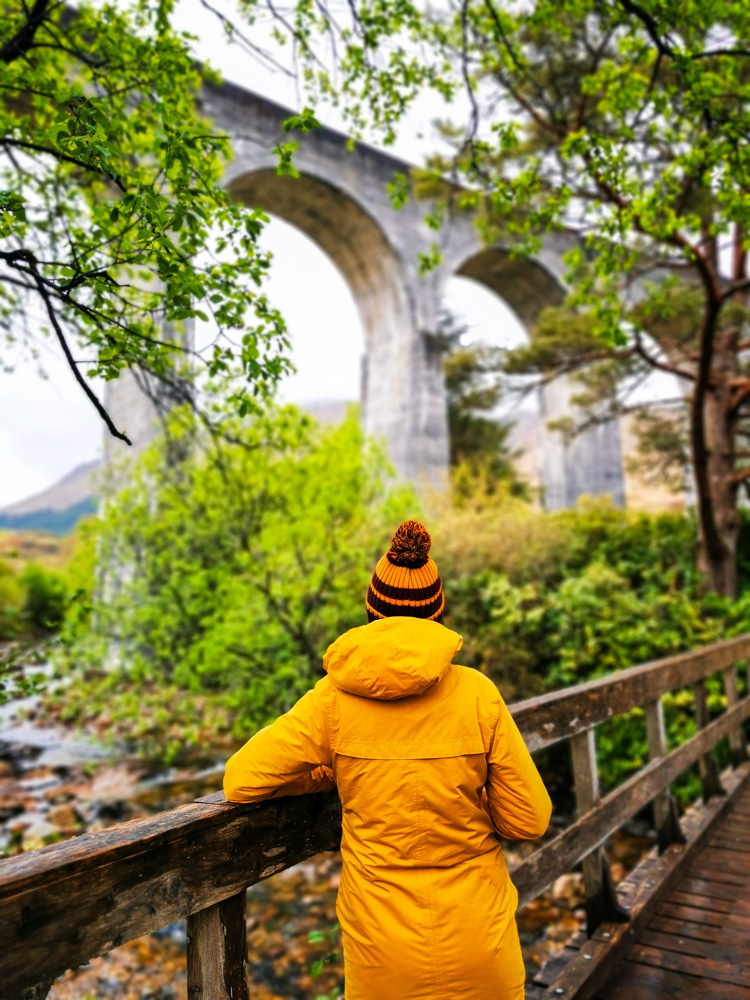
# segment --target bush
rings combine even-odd
[[[441,561],[447,600],[446,623],[464,636],[462,661],[491,676],[509,702],[582,682],[642,663],[750,631],[750,591],[734,602],[706,592],[694,567],[697,534],[692,517],[680,514],[648,515],[619,511],[606,502],[583,501],[576,509],[547,514],[515,503],[494,504],[482,497],[437,513],[435,536],[447,540],[445,564]],[[647,750],[643,712],[638,710],[596,727],[603,786],[615,785],[646,762]],[[691,692],[677,692],[665,699],[668,735],[673,745],[695,731]],[[719,678],[708,679],[709,703],[716,712],[725,706]],[[682,797],[695,794],[695,782],[688,779],[678,787]],[[486,551],[485,568],[480,568],[482,547]]]
[[[89,568],[88,596],[71,616],[65,638],[78,680],[64,695],[64,711],[71,718],[92,719],[103,709],[116,724],[111,732],[126,733],[142,746],[160,749],[165,732],[173,744],[215,741],[228,732],[245,738],[292,705],[322,674],[322,656],[330,642],[346,629],[366,622],[364,601],[368,580],[398,521],[419,511],[411,491],[394,487],[382,451],[363,439],[355,412],[338,427],[320,428],[293,408],[276,409],[235,430],[236,444],[200,451],[174,421],[169,442],[152,447],[128,474],[128,487],[109,500],[83,563]],[[202,705],[203,727],[192,710],[189,724],[182,725],[186,699]],[[97,552],[100,580],[89,554]],[[85,672],[100,671],[87,681]]]
[[[63,622],[68,601],[68,587],[65,579],[61,574],[48,570],[37,564],[30,563],[26,566],[18,578],[25,589],[25,597],[22,614],[26,622],[32,626],[37,632],[46,633],[57,631]]]
[[[23,628],[22,610],[24,599],[24,590],[15,573],[7,563],[0,561],[0,641],[16,638],[21,632]]]

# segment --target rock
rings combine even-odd
[[[68,829],[73,828],[79,825],[81,821],[81,817],[75,807],[70,803],[55,805],[49,812],[47,816],[47,821],[59,829]]]
[[[19,787],[30,793],[40,793],[60,783],[58,775],[51,771],[24,778],[18,782]]]
[[[58,836],[59,832],[53,825],[43,820],[39,820],[26,827],[23,833],[23,845],[25,850],[30,850],[43,845]]]
[[[44,799],[52,803],[57,804],[64,803],[76,798],[83,790],[85,786],[68,783],[45,790],[43,794]]]
[[[24,803],[22,799],[12,796],[5,796],[0,798],[0,822],[6,821],[14,816],[24,812]]]
[[[5,778],[14,776],[14,769],[12,765],[9,760],[0,759],[0,778]]]
[[[580,873],[571,873],[559,876],[552,885],[551,895],[553,900],[557,902],[565,902],[571,904],[578,902],[582,895],[582,877]]]

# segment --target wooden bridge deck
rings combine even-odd
[[[744,780],[706,833],[702,844],[688,845],[689,856],[681,876],[657,896],[652,914],[637,933],[624,958],[609,975],[605,983],[590,993],[592,1000],[734,1000],[750,1000],[750,781]],[[611,929],[596,933],[592,941],[579,931],[562,952],[548,963],[526,991],[530,999],[567,996],[566,968],[613,933]],[[623,903],[645,885],[655,869],[647,863],[633,881],[622,887]]]
[[[597,1000],[634,1000],[638,998],[679,998],[683,1000],[747,1000],[750,995],[750,786],[745,785],[724,818],[718,821],[705,846],[698,851],[687,872],[661,902],[656,912],[610,983],[598,993]]]

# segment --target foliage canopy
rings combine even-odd
[[[30,4],[3,4],[0,12],[0,329],[4,331],[3,360],[8,367],[18,344],[38,356],[40,338],[51,337],[112,434],[127,440],[123,427],[116,427],[91,385],[91,378],[114,379],[130,368],[157,403],[196,402],[190,380],[201,374],[231,385],[229,392],[240,413],[250,410],[257,395],[271,389],[285,368],[286,335],[283,320],[258,289],[270,263],[257,241],[266,216],[233,203],[220,180],[230,152],[228,140],[200,116],[195,102],[202,75],[190,53],[191,36],[174,29],[170,4],[138,0],[130,5],[83,3],[74,7],[46,0]],[[209,348],[195,350],[189,331],[195,318],[214,321],[217,333]]]

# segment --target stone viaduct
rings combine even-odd
[[[277,157],[271,151],[281,141],[289,141],[280,125],[293,111],[233,84],[205,85],[199,100],[206,115],[231,137],[234,157],[226,172],[226,185],[235,198],[251,207],[260,207],[298,227],[321,247],[343,274],[358,305],[365,333],[361,396],[364,430],[385,440],[397,473],[418,483],[444,483],[448,460],[446,405],[440,355],[434,336],[443,290],[452,275],[470,277],[503,298],[528,329],[545,306],[560,302],[564,293],[562,255],[575,237],[563,233],[548,237],[536,258],[513,260],[503,247],[484,245],[469,218],[459,215],[436,233],[425,225],[426,206],[412,198],[397,212],[388,200],[387,187],[397,171],[408,174],[413,165],[361,143],[349,151],[346,136],[326,127],[302,135],[293,161],[302,174],[298,180],[276,175]],[[551,509],[572,505],[581,493],[610,493],[617,504],[624,503],[624,486],[618,424],[609,423],[587,432],[566,447],[559,434],[543,431],[541,476],[545,506]],[[129,378],[109,383],[108,404],[114,418],[136,435],[136,445],[149,437],[150,403]],[[542,390],[541,409],[545,420],[565,415],[571,389],[563,380]],[[418,274],[418,254],[437,240],[442,254],[442,265],[424,277]]]

